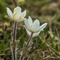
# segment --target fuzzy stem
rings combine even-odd
[[[20,60],[23,60],[24,55],[23,54],[20,58]]]
[[[14,21],[14,23],[13,34],[12,45],[13,43],[12,48],[12,59],[15,60],[16,60],[16,32],[17,26],[17,22]]]
[[[13,42],[15,42],[16,38],[16,33],[17,25],[16,27],[17,23],[17,22],[14,21],[14,25],[13,32]]]
[[[27,48],[29,43],[32,39],[32,37],[33,33],[31,33],[31,36],[30,36],[28,41],[26,45]]]
[[[29,43],[32,39],[33,32],[32,34],[31,32],[31,36],[30,36],[26,45],[26,49],[28,47]],[[25,55],[22,50],[22,54],[19,60],[23,60],[23,59]]]

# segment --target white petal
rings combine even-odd
[[[40,26],[40,31],[44,31],[43,30],[47,25],[47,23],[45,23]]]
[[[33,22],[31,17],[29,15],[28,22],[30,26],[31,26]]]
[[[22,18],[21,19],[17,19],[14,21],[20,22],[25,20]]]
[[[24,26],[29,37],[30,35],[31,37],[31,32],[27,30],[29,29],[26,28],[26,26]]]
[[[33,37],[35,37],[39,35],[40,31],[39,31],[35,33],[33,33]]]
[[[19,13],[21,12],[17,13],[17,16],[16,14],[15,19],[19,19],[17,20],[21,19],[20,20],[24,18],[26,14],[26,9],[23,13]],[[21,17],[21,18],[20,19],[20,17]]]
[[[35,20],[32,26],[32,31],[34,32],[38,32],[39,30],[39,25],[38,20]]]
[[[14,13],[21,13],[21,9],[18,5],[14,10]]]
[[[26,16],[26,10],[23,12],[22,12],[21,16],[24,17]]]
[[[30,26],[27,19],[25,19],[24,22],[27,29],[30,30]]]
[[[15,17],[13,17],[17,20],[19,20],[21,15],[21,13],[17,13]]]
[[[12,17],[12,12],[11,11],[7,6],[6,11],[7,9],[7,13],[11,19]]]
[[[34,21],[39,25],[40,25],[40,21],[37,19]]]

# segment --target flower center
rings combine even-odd
[[[21,16],[20,16],[19,19],[23,17]]]
[[[13,20],[14,18],[15,17],[17,13],[14,13],[12,16]]]
[[[32,25],[29,27],[32,28]]]

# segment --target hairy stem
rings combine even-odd
[[[13,42],[15,42],[16,38],[16,32],[17,26],[17,22],[14,22],[13,34]]]
[[[14,23],[13,34],[12,45],[13,43],[12,48],[12,59],[15,60],[16,60],[16,32],[17,26],[17,22],[14,21]]]
[[[32,39],[32,37],[33,33],[31,33],[31,36],[30,36],[28,41],[26,45],[27,48],[29,43]]]
[[[31,32],[31,36],[30,36],[26,45],[26,49],[27,48],[29,44],[32,39],[33,32],[32,34]],[[22,54],[19,60],[23,60],[23,59],[25,55],[22,50]]]

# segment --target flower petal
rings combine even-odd
[[[37,19],[34,21],[39,25],[40,25],[40,21]]]
[[[28,22],[30,26],[31,26],[33,22],[31,17],[29,15]]]
[[[12,12],[11,11],[7,6],[6,11],[7,9],[7,13],[11,19],[12,17]]]
[[[21,9],[18,5],[14,10],[14,13],[21,13]]]
[[[31,36],[31,32],[27,30],[29,29],[26,28],[26,26],[24,26],[28,35]]]
[[[33,37],[35,37],[39,35],[40,31],[39,31],[35,33],[33,33]]]
[[[34,32],[38,32],[39,30],[39,21],[37,20],[35,20],[32,26],[32,31]]]
[[[24,17],[26,16],[26,9],[25,11],[21,13],[21,16]]]
[[[24,21],[24,19],[22,18],[18,19],[15,20],[18,22]]]
[[[45,23],[40,26],[40,31],[44,31],[43,30],[47,25],[47,23]]]
[[[21,13],[17,13],[15,17],[13,17],[17,20],[19,20],[21,15]]]
[[[24,22],[27,29],[30,30],[30,26],[27,19],[25,18]]]

